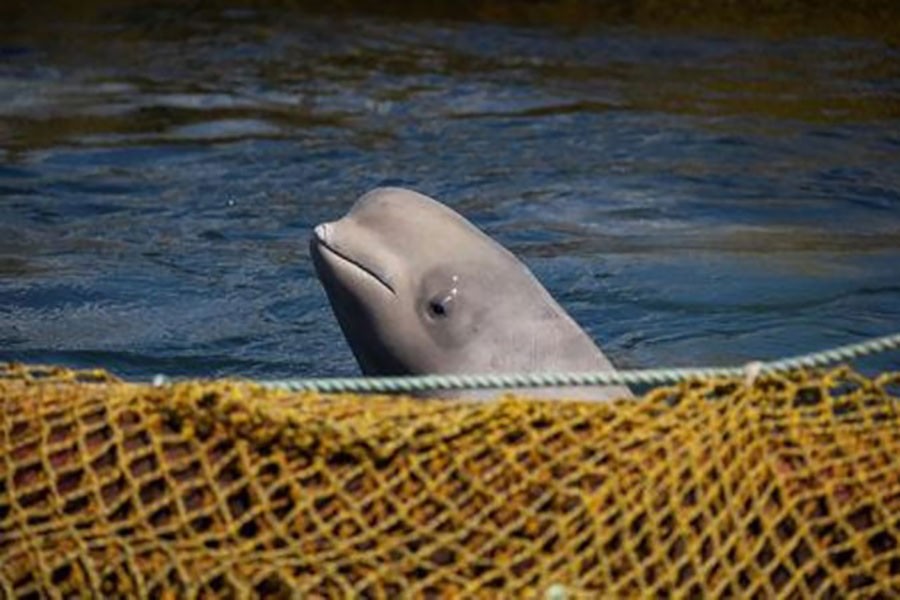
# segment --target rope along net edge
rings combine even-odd
[[[313,391],[326,393],[343,392],[415,392],[439,390],[496,389],[605,385],[656,385],[692,379],[707,379],[715,377],[741,377],[763,373],[785,372],[793,369],[822,367],[900,348],[900,332],[818,352],[766,362],[752,362],[742,366],[702,368],[667,368],[626,370],[614,372],[491,374],[477,375],[436,375],[401,377],[304,378],[298,379],[265,380],[257,382],[265,388],[289,391]],[[160,385],[170,382],[166,376],[157,376],[153,383]]]

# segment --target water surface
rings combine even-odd
[[[163,4],[6,21],[0,28],[0,359],[103,367],[132,378],[169,375],[270,377],[355,374],[357,369],[313,273],[306,244],[313,225],[343,215],[357,196],[377,185],[407,185],[443,200],[516,252],[621,367],[720,365],[797,354],[900,330],[900,48],[888,37],[842,31],[771,35],[737,29],[647,28],[622,23],[566,27],[477,20],[318,13],[280,8],[183,10]],[[868,361],[869,369],[900,368],[896,354]]]

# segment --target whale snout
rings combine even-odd
[[[332,228],[331,223],[323,223],[316,226],[313,230],[313,234],[314,242],[318,242],[327,246],[329,243],[329,238]]]
[[[361,240],[349,235],[346,227],[339,228],[337,222],[329,222],[317,225],[310,240],[310,249],[315,267],[320,278],[326,282],[332,280],[341,282],[345,293],[360,292],[357,288],[361,280],[369,282],[373,281],[392,295],[396,294],[392,278],[389,274],[383,260],[379,260],[378,253],[367,247],[364,236]]]

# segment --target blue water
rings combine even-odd
[[[71,16],[0,25],[0,360],[105,367],[123,376],[146,379],[154,374],[269,377],[355,374],[357,369],[313,272],[306,244],[313,225],[342,216],[358,195],[379,184],[410,186],[448,203],[521,256],[558,299],[621,367],[722,365],[802,353],[900,330],[900,49],[878,38],[827,35],[768,38],[737,32],[644,31],[634,27],[586,27],[578,31],[484,23],[331,16],[272,10],[205,11],[182,20],[152,5],[141,11],[111,10],[87,21]],[[861,364],[869,370],[900,369],[897,352]]]

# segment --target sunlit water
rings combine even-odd
[[[0,28],[0,359],[104,367],[127,377],[241,375],[267,377],[355,374],[357,369],[312,270],[306,244],[312,225],[341,216],[358,195],[380,184],[410,186],[447,202],[519,255],[620,367],[721,365],[802,353],[900,330],[900,50],[880,40],[831,36],[764,40],[751,35],[643,32],[639,29],[596,27],[573,31],[484,24],[327,17],[275,11],[214,11],[179,20],[171,10],[109,11],[94,21],[56,20]],[[870,369],[899,368],[896,354],[866,362]]]

